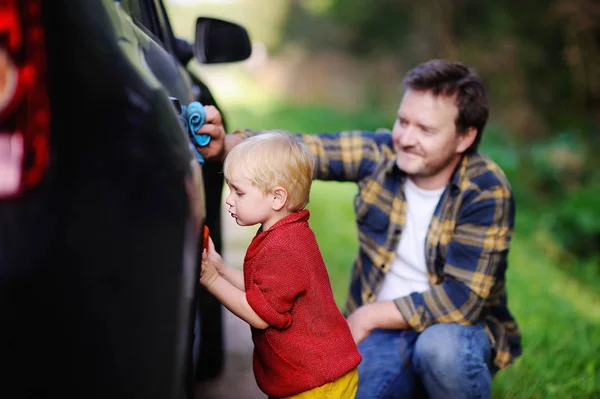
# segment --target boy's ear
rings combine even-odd
[[[271,194],[273,198],[272,205],[272,209],[276,211],[278,211],[284,208],[287,202],[287,197],[288,195],[287,190],[282,187],[278,186],[273,189],[273,190]]]

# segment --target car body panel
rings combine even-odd
[[[115,22],[122,18],[113,1],[81,2],[42,0],[47,50],[48,86],[51,114],[50,126],[51,144],[50,164],[41,183],[18,197],[0,201],[0,313],[4,318],[0,332],[3,397],[181,398],[186,396],[185,367],[189,349],[190,308],[196,291],[198,230],[205,216],[194,214],[188,182],[196,181],[189,144],[164,87],[146,67],[130,29],[123,30],[121,39],[115,32]]]

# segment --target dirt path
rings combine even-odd
[[[263,399],[267,397],[257,387],[252,370],[252,345],[249,326],[223,307],[226,352],[225,367],[220,377],[214,380],[197,385],[195,399]],[[223,256],[228,265],[241,268],[246,249],[256,231],[257,227],[239,227],[226,210],[226,206],[222,206],[222,217],[224,241],[224,246]]]

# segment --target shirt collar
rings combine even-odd
[[[469,159],[469,155],[465,154],[460,161],[454,171],[452,175],[448,186],[450,190],[451,194],[455,195],[459,193],[460,189],[461,182],[465,177],[468,163]]]
[[[247,249],[245,259],[246,261],[252,259],[256,255],[257,251],[268,236],[276,230],[279,230],[293,224],[307,222],[310,216],[308,209],[304,209],[285,216],[268,229],[264,231],[260,227]]]

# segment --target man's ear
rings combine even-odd
[[[276,211],[278,211],[284,208],[287,202],[287,197],[288,195],[287,190],[282,187],[278,186],[273,189],[271,194],[273,198],[272,205],[272,209]]]
[[[463,133],[459,133],[458,136],[459,142],[455,151],[460,154],[464,153],[473,143],[477,136],[477,129],[474,127],[469,127]]]

